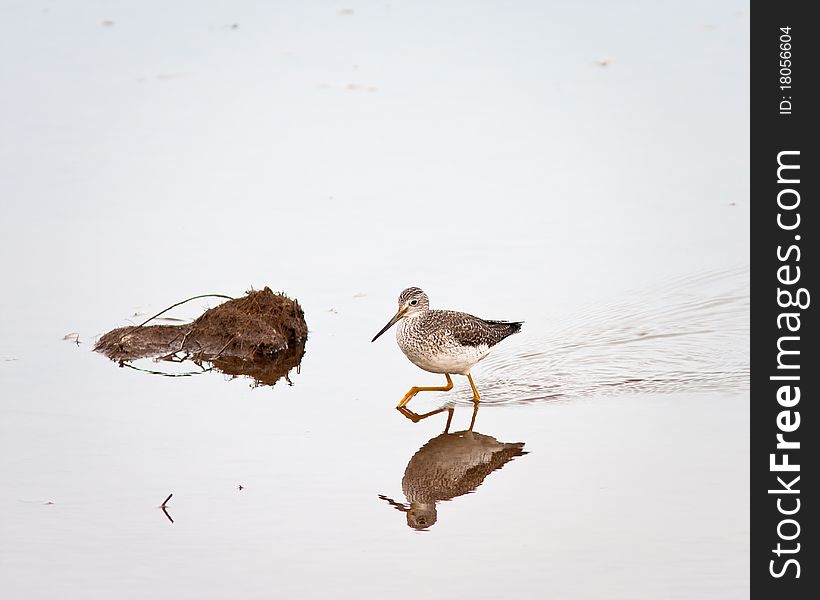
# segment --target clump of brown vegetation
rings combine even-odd
[[[114,329],[101,336],[94,349],[112,359],[121,363],[144,358],[179,362],[189,359],[198,364],[209,362],[215,368],[232,375],[249,375],[261,383],[271,385],[301,361],[308,332],[303,310],[297,302],[281,293],[274,293],[266,286],[263,290],[247,292],[245,296],[230,300],[205,312],[192,323],[180,325],[139,325]]]

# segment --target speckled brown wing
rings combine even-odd
[[[461,319],[452,319],[449,323],[449,328],[456,341],[463,346],[477,346],[486,345],[492,347],[507,337],[520,331],[523,322],[513,322],[486,320],[464,313],[460,313]]]

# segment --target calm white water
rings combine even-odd
[[[0,111],[0,267],[4,284],[0,300],[0,574],[4,593],[15,598],[329,597],[739,598],[748,596],[748,6],[745,2],[365,3],[73,3],[0,2]],[[411,284],[425,288],[434,306],[527,323],[473,372],[484,397],[474,430],[502,442],[523,442],[526,454],[485,475],[474,491],[437,504],[435,525],[418,532],[379,495],[406,504],[402,481],[411,457],[445,428],[446,412],[413,424],[392,408],[409,386],[439,382],[408,363],[389,336],[368,342],[394,312],[397,294]],[[90,351],[95,336],[197,293],[237,294],[266,285],[299,298],[311,331],[300,373],[267,389],[217,374],[168,379],[121,368]],[[452,433],[470,426],[467,381],[456,377],[453,392],[418,397],[410,406],[420,414],[452,403]],[[184,306],[172,316],[194,318],[205,305]],[[171,492],[170,522],[157,506]],[[78,332],[80,346],[61,338]]]

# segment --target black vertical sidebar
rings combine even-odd
[[[817,48],[820,43],[820,24],[809,16],[810,3],[767,1],[751,5],[751,452],[751,598],[795,600],[820,597],[818,586],[816,497],[809,489],[819,489],[815,464],[820,453],[820,430],[817,426],[818,374],[820,367],[816,350],[820,345],[813,303],[820,302],[820,292],[812,298],[820,265],[816,249],[820,226],[814,205],[819,202],[816,183],[820,175],[817,163],[816,111],[820,110],[817,93]]]

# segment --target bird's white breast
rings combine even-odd
[[[476,346],[466,346],[458,344],[447,332],[443,332],[439,335],[421,337],[413,334],[413,324],[407,320],[403,320],[399,325],[396,332],[397,343],[408,359],[420,368],[429,372],[466,375],[474,365],[489,354],[489,345],[483,344]]]

